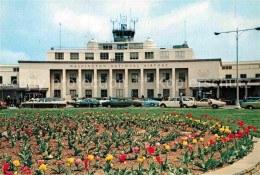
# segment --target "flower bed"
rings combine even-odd
[[[34,113],[25,111],[19,113],[14,115],[2,115],[0,118],[0,165],[2,165],[4,174],[32,174],[95,174],[164,174],[169,172],[177,174],[196,173],[202,173],[209,170],[226,166],[233,163],[249,153],[253,147],[251,132],[257,132],[257,128],[252,126],[245,126],[243,121],[229,120],[222,122],[217,118],[213,119],[205,114],[198,116],[171,113],[164,112],[155,114],[131,114],[127,112],[115,114],[111,111],[99,112],[81,112],[77,114],[71,114],[62,112],[40,114],[38,111]],[[232,124],[232,129],[226,125],[231,122],[238,124]]]

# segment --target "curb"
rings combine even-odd
[[[254,147],[251,153],[250,153],[246,156],[240,160],[231,165],[221,169],[203,174],[206,175],[255,175],[253,174],[257,175],[260,174],[260,138],[256,138],[254,137],[253,141],[255,141]]]

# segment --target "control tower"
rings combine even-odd
[[[114,39],[114,42],[125,42],[134,41],[135,30],[135,23],[139,20],[135,19],[131,19],[130,23],[130,27],[127,26],[127,16],[124,16],[120,15],[120,20],[111,20],[111,22],[113,25],[113,29],[112,31]],[[134,24],[134,28],[131,28],[131,23],[133,23]],[[115,24],[117,24],[117,27],[115,27]]]

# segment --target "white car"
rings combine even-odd
[[[110,98],[108,97],[106,97],[100,100],[99,101],[99,102],[102,106],[102,103],[110,101]]]
[[[166,107],[177,107],[175,108],[181,107],[180,103],[180,99],[182,98],[178,97],[175,97],[173,98],[172,98],[168,101],[161,101],[159,104],[159,106],[163,108]],[[196,102],[194,97],[182,97],[183,107],[185,108],[192,107],[196,107]]]
[[[208,107],[210,104],[210,107],[215,108],[215,109],[220,107],[224,107],[226,104],[226,102],[223,102],[218,100],[212,99],[205,98],[201,99],[202,100],[196,102],[197,107]]]

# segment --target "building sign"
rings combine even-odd
[[[70,64],[70,68],[94,68],[92,69],[97,68],[171,68],[167,66],[169,65],[168,64],[162,63],[157,63],[159,64],[153,63],[146,63],[142,64]]]

